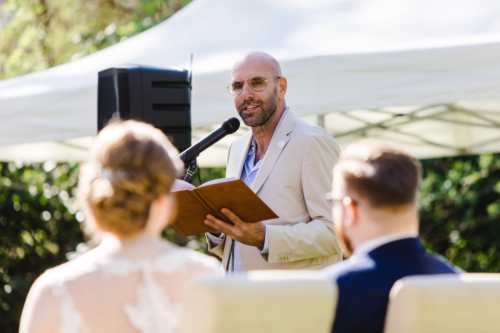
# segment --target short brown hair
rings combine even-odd
[[[344,180],[347,190],[352,191],[367,200],[374,207],[391,207],[404,205],[416,202],[420,185],[421,173],[421,168],[420,163],[410,156],[403,152],[386,145],[367,141],[363,141],[349,146],[341,155],[339,163],[335,167],[335,171],[340,173]]]
[[[178,152],[162,132],[147,124],[129,120],[108,125],[99,134],[92,148],[89,161],[81,167],[78,189],[79,200],[93,217],[100,228],[107,231],[121,235],[131,235],[137,233],[145,227],[151,203],[161,195],[169,193],[172,185],[182,166],[181,162],[176,159]]]

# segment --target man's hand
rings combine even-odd
[[[265,225],[261,222],[250,223],[242,221],[239,217],[229,210],[224,208],[220,211],[229,218],[235,225],[231,225],[211,215],[207,215],[207,217],[204,221],[204,223],[212,228],[221,232],[229,236],[236,241],[248,245],[257,247],[262,251],[265,241],[266,229]]]

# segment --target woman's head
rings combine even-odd
[[[179,154],[162,132],[150,125],[134,121],[125,121],[108,125],[99,134],[91,150],[90,159],[81,169],[78,191],[79,199],[93,217],[99,229],[124,236],[136,234],[145,228],[152,202],[161,196],[169,193],[175,178],[182,168],[182,163],[174,158]]]

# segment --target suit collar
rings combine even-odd
[[[393,241],[385,244],[374,249],[366,255],[376,260],[377,258],[400,257],[404,257],[408,255],[408,253],[412,253],[418,252],[425,253],[425,249],[422,244],[418,237],[410,237]]]
[[[419,235],[415,233],[399,233],[395,234],[387,235],[368,240],[357,246],[352,255],[357,256],[363,255],[372,251],[379,247],[394,241],[406,238],[415,238]]]
[[[294,129],[297,118],[288,110],[278,127],[277,127],[269,145],[261,166],[251,188],[256,193],[258,192],[269,176],[279,157],[284,150],[290,138],[289,135]]]

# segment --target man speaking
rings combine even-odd
[[[228,158],[226,176],[241,178],[280,218],[254,223],[247,223],[227,209],[221,210],[235,225],[228,224],[208,214],[205,224],[220,232],[207,234],[209,250],[222,258],[223,267],[229,272],[262,269],[321,269],[341,260],[341,252],[333,227],[330,207],[324,196],[329,189],[333,165],[337,162],[340,149],[336,142],[327,132],[296,117],[286,106],[285,97],[288,82],[282,75],[279,63],[271,55],[261,52],[250,52],[240,57],[234,64],[228,90],[233,96],[238,113],[244,122],[252,130],[231,144]]]

